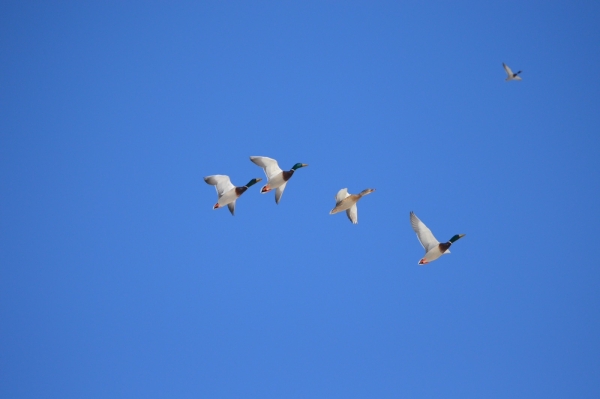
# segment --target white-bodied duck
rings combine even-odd
[[[336,205],[330,212],[330,214],[334,214],[345,210],[348,217],[350,221],[354,224],[358,223],[357,207],[357,203],[362,197],[371,193],[375,191],[375,189],[366,189],[358,194],[349,194],[346,187],[339,191],[335,197],[336,201]]]
[[[517,73],[513,73],[511,69],[504,63],[502,64],[507,74],[507,76],[506,81],[517,80],[519,81],[522,80],[520,76],[517,76],[523,71],[518,71]]]
[[[418,238],[426,253],[424,257],[419,260],[418,264],[423,265],[427,264],[439,258],[444,254],[449,254],[450,252],[449,248],[457,240],[465,236],[465,234],[460,234],[454,235],[447,243],[440,243],[433,235],[430,229],[412,212],[410,212],[410,221],[413,229],[416,233]]]
[[[307,164],[297,163],[288,171],[283,171],[278,165],[276,160],[268,157],[260,156],[251,156],[250,160],[263,169],[268,180],[266,185],[261,188],[261,193],[264,194],[269,192],[275,189],[275,200],[278,205],[287,183],[297,169],[308,166]]]
[[[235,204],[237,199],[251,186],[262,180],[261,178],[255,178],[248,182],[245,186],[237,187],[231,183],[229,176],[225,175],[213,175],[203,178],[207,184],[215,186],[218,196],[218,201],[213,207],[213,209],[223,208],[226,204],[233,216],[235,212]]]

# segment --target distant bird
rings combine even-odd
[[[518,71],[517,73],[513,73],[512,71],[507,65],[503,63],[503,66],[507,74],[507,76],[506,81],[517,80],[522,80],[521,77],[517,76],[523,71]]]
[[[307,164],[297,163],[288,171],[282,171],[276,160],[268,157],[258,156],[251,156],[250,160],[263,169],[268,179],[267,184],[261,188],[261,193],[264,194],[276,188],[275,197],[276,204],[278,204],[288,181],[297,169],[308,166]]]
[[[425,256],[417,263],[420,265],[425,265],[437,259],[444,254],[449,254],[450,252],[449,247],[457,240],[465,236],[465,234],[454,235],[447,243],[439,243],[430,230],[413,212],[410,212],[410,219],[413,230],[415,231],[420,242],[426,252]]]
[[[213,207],[213,209],[223,208],[226,204],[233,216],[235,212],[235,204],[237,199],[251,186],[262,180],[261,178],[255,178],[248,182],[245,186],[237,187],[231,183],[229,176],[225,175],[213,175],[203,178],[207,184],[215,186],[218,196],[218,202]]]
[[[330,212],[330,214],[335,214],[342,211],[346,210],[346,213],[350,221],[354,224],[358,224],[357,207],[357,203],[362,197],[371,193],[375,191],[375,189],[364,189],[361,193],[357,194],[348,194],[347,188],[344,188],[339,191],[335,197],[336,201],[336,205]]]

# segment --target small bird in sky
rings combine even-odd
[[[268,157],[258,156],[251,156],[250,160],[263,169],[268,180],[267,184],[261,188],[261,193],[264,194],[269,192],[275,189],[275,200],[278,205],[287,183],[297,169],[308,166],[307,164],[297,163],[288,171],[282,171],[276,160]]]
[[[454,235],[447,243],[440,243],[433,235],[430,229],[412,212],[410,212],[410,220],[412,227],[416,234],[421,244],[424,248],[426,253],[424,257],[419,260],[418,264],[423,265],[427,264],[439,258],[444,254],[449,254],[450,252],[449,248],[457,240],[465,236],[465,234],[460,234]]]
[[[348,217],[350,221],[354,224],[358,223],[357,207],[357,203],[362,197],[371,193],[375,191],[375,189],[366,189],[358,194],[349,194],[347,188],[344,188],[339,191],[335,197],[336,201],[336,205],[330,212],[330,214],[334,214],[345,210]]]
[[[229,176],[225,175],[212,175],[204,178],[204,179],[207,184],[215,186],[218,196],[218,202],[213,207],[213,209],[221,208],[227,205],[232,215],[234,216],[236,200],[251,186],[262,180],[261,178],[255,178],[249,181],[245,186],[237,187],[231,183]]]
[[[506,81],[517,80],[522,80],[521,77],[517,76],[523,71],[518,71],[517,73],[513,73],[511,69],[504,63],[503,62],[503,66],[507,74],[507,76]]]

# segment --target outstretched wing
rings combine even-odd
[[[217,192],[219,197],[220,197],[226,192],[236,187],[231,183],[229,176],[225,175],[211,175],[213,176],[208,176],[204,178],[204,179],[207,184],[215,186]]]
[[[358,223],[357,206],[357,205],[356,202],[353,206],[346,210],[346,213],[349,219],[353,224],[357,224]]]
[[[348,188],[344,188],[340,190],[339,191],[336,195],[335,200],[336,198],[336,205],[349,196],[347,189]]]
[[[234,215],[235,213],[235,206],[236,202],[234,199],[234,201],[228,204],[228,208],[231,214]]]
[[[513,73],[511,69],[504,63],[503,62],[503,66],[508,76],[508,77],[512,77],[513,75]]]
[[[285,188],[287,183],[286,181],[285,183],[284,183],[276,189],[275,195],[275,199],[277,205],[278,204]]]
[[[421,244],[424,248],[426,253],[440,243],[437,240],[433,235],[430,229],[412,212],[410,212],[410,219],[412,227],[416,234]]]
[[[269,180],[274,176],[282,172],[282,169],[278,165],[277,161],[273,159],[268,157],[258,156],[251,156],[250,159],[252,162],[261,167],[262,167],[266,175]]]

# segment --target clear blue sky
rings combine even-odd
[[[0,396],[4,398],[505,398],[596,398],[600,396],[600,266],[598,250],[600,147],[600,4],[596,2],[249,2],[95,2],[10,2],[0,4]],[[255,185],[239,199],[235,218],[226,209],[212,210],[217,193],[202,180],[205,175],[228,174],[237,186],[264,173],[247,159],[251,155],[273,156],[286,170],[299,161],[310,165],[294,174],[279,205]],[[442,241],[466,232],[449,255],[423,268],[416,265],[423,253],[408,220],[412,209]],[[359,225],[351,225],[344,215],[329,215],[337,191],[345,186],[353,193],[372,186],[377,191],[359,203]],[[502,62],[522,72],[522,82],[506,82]]]

